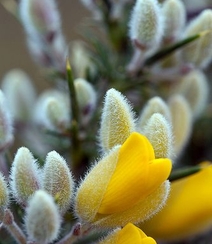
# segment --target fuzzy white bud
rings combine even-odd
[[[185,62],[189,62],[195,65],[196,67],[205,68],[208,66],[212,59],[212,10],[208,9],[207,9],[203,11],[193,20],[192,20],[185,30],[184,37],[189,37],[200,33],[203,32],[201,36],[198,39],[184,47],[181,51],[182,51],[182,55]]]
[[[42,188],[54,197],[61,212],[63,213],[70,207],[71,199],[73,192],[73,186],[74,184],[72,176],[70,171],[65,160],[58,153],[54,151],[48,153],[43,170],[43,175]]]
[[[35,107],[35,111],[34,118],[36,122],[37,123],[47,129],[59,132],[62,132],[66,130],[70,127],[70,109],[69,100],[67,94],[60,92],[56,90],[51,90],[44,92],[38,99]]]
[[[103,151],[107,151],[117,145],[122,145],[124,142],[135,129],[134,114],[133,114],[131,106],[126,98],[121,93],[116,90],[112,88],[112,89],[108,90],[105,97],[104,105],[102,113],[100,129],[99,137],[101,148],[102,146]]]
[[[35,99],[35,90],[29,77],[26,73],[21,70],[17,69],[14,69],[10,71],[4,76],[2,85],[2,89],[7,99],[8,106],[14,119],[21,121],[24,120],[29,120],[32,114],[32,109],[34,105]]]
[[[54,199],[49,194],[42,190],[39,190],[33,195],[28,204],[28,207],[26,211],[25,221],[25,225],[28,236],[30,241],[34,241],[39,243],[46,244],[51,242],[57,238],[59,233],[60,225],[61,222],[59,213],[56,204],[54,203]]]
[[[180,38],[182,31],[185,25],[186,19],[186,12],[185,7],[182,1],[180,0],[166,0],[163,5],[163,8],[162,8],[165,20],[164,27],[164,39],[165,39],[172,42]]]
[[[163,22],[163,15],[161,11],[161,8],[158,3],[157,0],[137,0],[134,7],[132,11],[131,18],[129,25],[130,29],[129,30],[129,35],[132,42],[138,46],[145,50],[148,49],[153,49],[157,48],[162,38],[164,25]]]
[[[76,92],[77,99],[80,111],[81,118],[81,122],[84,124],[86,124],[89,120],[91,117],[96,106],[96,102],[97,98],[96,93],[93,86],[87,81],[81,78],[79,78],[74,80],[74,84]]]
[[[7,100],[5,97],[5,96],[1,90],[0,91],[0,150],[2,150],[7,146],[13,141],[13,134],[12,121],[11,114],[8,107]]]
[[[12,165],[10,177],[11,181],[10,182],[11,191],[13,195],[13,196],[17,201],[23,205],[27,205],[26,204],[29,198],[35,191],[39,189],[41,184],[40,175],[40,171],[36,162],[32,154],[27,148],[23,147],[19,148],[16,154]]]

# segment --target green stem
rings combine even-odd
[[[79,108],[77,99],[76,95],[76,91],[74,85],[74,81],[72,73],[72,70],[69,62],[67,59],[66,67],[67,73],[67,77],[69,92],[70,98],[71,114],[70,112],[71,120],[71,133],[70,137],[72,145],[72,151],[71,149],[72,157],[72,161],[73,170],[77,168],[81,161],[82,156],[82,152],[81,145],[79,138]]]
[[[170,177],[169,175],[169,180],[172,181],[174,181],[185,177],[193,174],[198,172],[203,168],[199,165],[195,165],[197,166],[193,166],[177,169],[172,171]]]
[[[158,61],[164,58],[173,52],[181,47],[182,47],[192,42],[209,33],[211,31],[204,31],[189,37],[183,40],[178,42],[175,44],[161,50],[152,56],[146,59],[144,63],[144,66],[148,66],[152,65]]]

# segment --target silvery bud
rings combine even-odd
[[[73,195],[73,190],[74,182],[71,173],[67,164],[64,158],[63,158],[55,151],[51,151],[53,152],[48,153],[43,170],[42,184],[42,188],[47,192],[53,196],[56,202],[61,213],[63,213],[70,207],[72,195]]]
[[[0,122],[1,120],[0,127],[0,150],[4,150],[5,148],[6,147],[12,143],[13,139],[13,135],[12,120],[11,116],[5,96],[1,90],[0,91]]]
[[[38,124],[49,130],[51,130],[59,132],[63,132],[69,128],[70,126],[70,109],[69,99],[66,93],[60,92],[56,90],[50,90],[45,92],[38,98],[38,99],[36,104],[34,118],[37,124]]]
[[[25,224],[26,230],[30,241],[34,241],[39,243],[46,244],[51,242],[57,238],[58,236],[61,222],[59,213],[56,205],[54,201],[53,197],[46,192],[42,190],[39,190],[35,192],[35,193],[29,201],[27,211],[26,209]]]
[[[6,74],[3,79],[2,89],[7,99],[8,106],[14,119],[20,121],[30,120],[32,113],[32,109],[34,105],[35,99],[35,90],[29,77],[26,73],[21,70],[17,69],[13,69]]]
[[[11,181],[10,180],[11,191],[13,195],[13,196],[17,201],[19,203],[23,205],[24,206],[26,205],[29,198],[35,191],[39,189],[41,185],[40,172],[40,171],[36,162],[32,154],[27,148],[23,147],[22,147],[20,148],[19,148],[16,154],[12,165],[10,177]]]
[[[163,21],[163,15],[161,11],[161,8],[158,3],[157,0],[137,0],[134,7],[132,11],[131,18],[129,25],[130,29],[129,30],[129,35],[132,42],[138,47],[143,50],[150,50],[151,48],[151,52],[157,48],[162,38],[164,26]]]
[[[96,107],[96,102],[97,98],[96,93],[93,86],[87,81],[81,78],[79,78],[74,80],[74,84],[76,92],[77,99],[79,107],[81,118],[81,120],[82,124],[86,124],[88,122],[92,115]]]

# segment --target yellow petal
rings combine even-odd
[[[154,239],[147,237],[144,232],[140,229],[138,228],[134,225],[130,223],[126,225],[119,233],[117,244],[155,244],[156,242],[155,243]]]
[[[149,237],[147,237],[145,233],[140,229],[134,225],[130,223],[128,223],[124,228],[119,230],[117,229],[104,240],[98,244],[156,244],[155,240],[153,238]]]
[[[212,164],[199,172],[190,176],[174,181],[171,185],[171,189],[170,196],[164,208],[156,215],[148,221],[143,224],[139,225],[147,234],[159,239],[166,240],[176,240],[189,237],[189,236],[200,233],[212,227],[212,182]]]
[[[160,159],[156,159],[150,162],[149,167],[149,175],[147,184],[146,189],[146,195],[148,195],[150,194],[169,177],[172,167],[172,161],[166,158],[162,158]]]
[[[138,133],[134,132],[130,136],[123,145],[120,150],[119,155],[117,166],[115,171],[111,178],[99,209],[97,213],[104,214],[111,214],[116,212],[120,212],[132,207],[145,194],[148,174],[148,170],[149,160],[154,159],[154,152],[152,147],[146,137]]]

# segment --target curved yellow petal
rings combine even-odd
[[[112,214],[108,215],[105,215],[97,214],[93,222],[98,226],[105,228],[114,228],[118,226],[123,226],[130,222],[136,224],[148,219],[154,215],[156,213],[165,205],[167,198],[169,194],[170,185],[169,181],[165,181],[151,194],[145,198],[136,203],[137,204],[133,206],[125,211]]]
[[[149,176],[146,188],[146,195],[148,195],[152,192],[168,178],[170,174],[172,167],[172,161],[166,158],[162,158],[160,159],[156,159],[151,161],[149,165]]]
[[[141,240],[147,236],[138,228],[134,225],[130,223],[129,223],[121,230],[119,232],[117,243],[118,244],[132,244],[143,243]]]
[[[154,159],[154,152],[152,147],[146,137],[138,133],[134,132],[130,136],[121,147],[119,154],[118,162],[114,173],[111,178],[99,208],[98,213],[103,214],[110,214],[123,211],[135,205],[138,200],[144,196],[146,196],[146,192],[147,178],[149,174],[149,160]]]
[[[200,233],[212,227],[212,164],[199,172],[190,176],[174,181],[171,185],[171,189],[170,196],[164,208],[156,215],[148,221],[143,224],[139,225],[147,234],[156,238],[164,240],[176,240],[189,237],[189,236]]]
[[[117,230],[108,236],[107,238],[98,244],[156,244],[155,240],[153,238],[149,237],[147,237],[145,233],[140,229],[134,225],[130,223],[128,223],[123,229]]]

